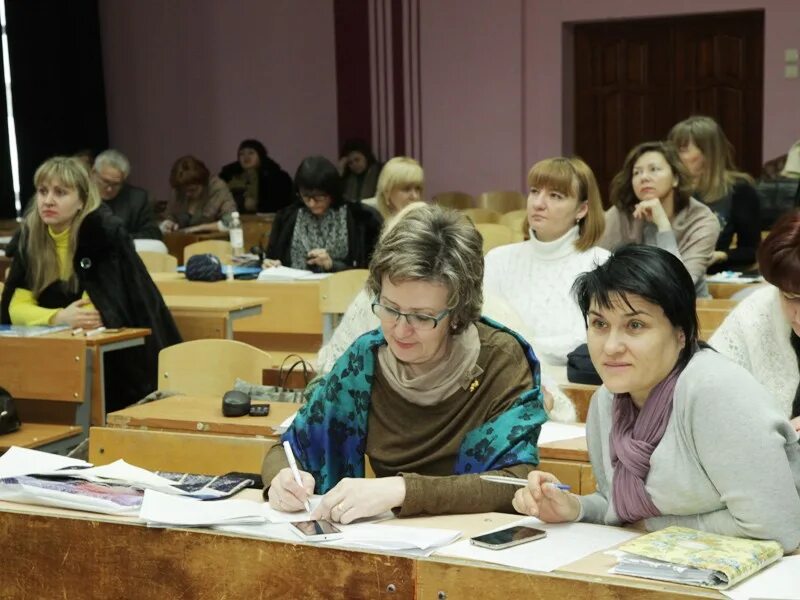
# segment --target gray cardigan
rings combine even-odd
[[[679,377],[675,389],[673,411],[662,439],[652,454],[646,489],[663,516],[647,519],[645,524],[649,531],[676,525],[732,536],[776,540],[789,552],[800,546],[800,446],[797,435],[785,417],[773,405],[766,390],[744,369],[712,350],[706,349],[696,353]],[[581,498],[581,520],[612,525],[621,524],[611,500],[613,470],[608,449],[613,413],[613,395],[602,386],[592,399],[587,420],[587,439],[592,466],[597,482],[597,492]]]

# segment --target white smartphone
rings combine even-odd
[[[495,550],[507,548],[546,537],[546,531],[529,527],[521,526],[513,527],[469,538],[472,545]]]
[[[329,522],[325,520],[312,520],[310,521],[303,521],[290,523],[292,531],[304,541],[325,541],[339,539],[342,537],[342,532]]]

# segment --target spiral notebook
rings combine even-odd
[[[725,589],[743,580],[781,558],[784,554],[781,545],[774,541],[753,540],[720,535],[676,526],[672,526],[625,542],[617,549],[622,552],[616,566],[611,569],[613,573],[719,589]]]

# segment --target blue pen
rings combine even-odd
[[[520,486],[528,486],[528,479],[488,475],[480,475],[481,479],[489,482],[506,484]],[[544,482],[549,483],[554,486],[563,491],[570,491],[572,487],[566,484],[551,482]]]

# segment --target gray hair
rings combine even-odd
[[[430,281],[444,284],[448,290],[448,307],[451,311],[451,326],[455,334],[461,332],[471,323],[479,319],[483,302],[482,290],[484,267],[481,236],[470,221],[458,212],[435,205],[422,205],[407,212],[378,242],[370,264],[367,288],[376,298],[380,296],[383,278],[387,277],[394,283],[406,281]]]
[[[95,159],[94,164],[94,169],[98,170],[104,165],[114,168],[120,171],[126,180],[130,173],[130,163],[127,157],[119,151],[112,149],[107,149],[99,154]]]

